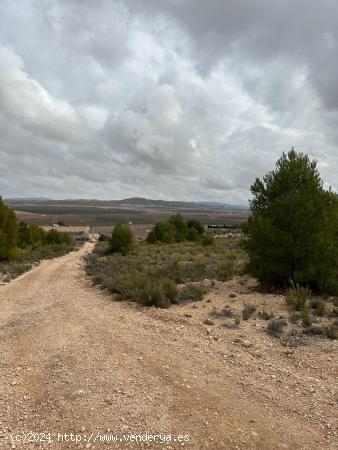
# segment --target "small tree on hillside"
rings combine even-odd
[[[164,220],[157,223],[156,224],[150,232],[147,237],[147,242],[151,244],[154,243],[158,242],[169,243],[174,243],[175,241],[175,227],[167,221]]]
[[[262,281],[279,284],[293,281],[310,287],[314,289],[329,289],[337,288],[338,260],[338,202],[337,197],[333,192],[325,190],[316,165],[316,161],[311,161],[308,156],[301,153],[296,153],[293,149],[278,160],[275,169],[264,176],[262,180],[258,178],[251,187],[253,198],[250,203],[251,209],[251,215],[242,229],[248,238],[243,242],[249,256],[249,262],[248,266],[252,274],[258,277]]]
[[[176,242],[181,242],[186,240],[188,235],[188,226],[186,221],[180,213],[178,213],[169,218],[169,223],[175,227],[175,238]]]
[[[204,234],[205,231],[203,226],[198,220],[194,219],[187,221],[188,231],[187,235],[187,239],[191,241],[196,241],[200,239]]]
[[[124,224],[117,224],[114,228],[109,241],[109,253],[121,253],[123,256],[129,253],[132,247],[133,243],[133,233],[129,226]]]

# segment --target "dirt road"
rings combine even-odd
[[[254,335],[250,335],[252,343],[239,343],[244,334],[234,335],[233,330],[224,330],[220,340],[202,324],[199,315],[203,304],[197,310],[190,305],[163,310],[145,309],[133,304],[112,301],[107,294],[91,286],[84,275],[82,256],[92,248],[88,242],[81,250],[42,264],[30,272],[0,288],[0,448],[35,449],[65,448],[118,449],[152,448],[229,449],[337,449],[336,430],[337,400],[334,396],[337,379],[336,343],[328,343],[327,352],[317,357],[312,348],[303,363],[297,355],[281,356],[283,349],[269,338],[256,343]],[[167,435],[168,443],[140,442],[124,442],[132,435]],[[106,443],[101,440],[116,434],[122,441]],[[40,433],[35,435],[27,434],[26,438],[39,441],[35,443],[18,442],[28,432]],[[315,391],[309,390],[309,380],[305,377],[318,379]],[[78,443],[68,441],[72,433],[77,435]]]

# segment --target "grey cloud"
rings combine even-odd
[[[3,0],[0,5],[0,154],[4,175],[0,182],[0,193],[7,195],[36,195],[114,198],[134,195],[191,200],[212,200],[240,203],[246,202],[252,181],[270,169],[281,152],[293,146],[317,158],[326,183],[336,188],[338,99],[337,84],[338,7],[333,0],[316,1],[216,0],[141,0],[99,1],[81,0]]]
[[[267,1],[263,0],[215,0],[208,2],[201,0],[164,1],[146,0],[140,2],[128,1],[142,12],[147,7],[145,16],[156,13],[176,22],[178,26],[183,26],[189,34],[194,51],[196,67],[203,73],[209,71],[223,59],[230,60],[233,65],[252,70],[253,65],[265,72],[263,76],[265,82],[269,83],[270,64],[281,63],[284,78],[288,78],[300,70],[306,71],[308,78],[327,108],[338,109],[338,96],[334,87],[338,74],[337,52],[338,40],[338,9],[335,0],[314,1],[300,0]],[[274,86],[278,89],[278,79],[274,79]],[[279,83],[283,86],[283,80]]]

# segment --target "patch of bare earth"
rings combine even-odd
[[[252,318],[234,329],[222,326],[233,320],[220,317],[212,318],[214,325],[202,324],[214,307],[220,309],[227,305],[239,312],[245,302],[283,307],[283,298],[255,293],[235,280],[227,283],[217,283],[203,301],[174,307],[168,310],[147,309],[125,302],[115,302],[105,293],[91,286],[84,276],[82,256],[93,247],[88,242],[81,250],[51,261],[45,261],[37,268],[0,288],[0,448],[37,449],[63,448],[120,449],[148,448],[235,449],[337,449],[337,342],[312,337],[307,344],[289,348],[265,333],[266,321]],[[189,435],[189,441],[160,444],[142,442],[134,443],[127,442],[109,443],[88,441],[92,433],[104,435],[154,434]],[[51,433],[53,443],[40,442],[25,444],[11,441],[10,436],[29,431]],[[81,443],[57,442],[57,433],[73,433],[81,436]]]

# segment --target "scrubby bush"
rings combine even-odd
[[[199,241],[204,234],[204,230],[205,231],[203,226],[198,220],[194,219],[187,221],[188,228],[188,232],[187,239],[191,241]]]
[[[231,308],[229,307],[224,307],[223,309],[219,311],[215,308],[214,310],[210,312],[210,316],[219,317],[230,318],[234,316],[234,314]]]
[[[175,241],[178,242],[182,242],[186,240],[187,240],[188,234],[188,226],[186,221],[180,213],[179,213],[175,215],[174,215],[169,219],[169,223],[174,227],[175,231]]]
[[[19,247],[21,248],[25,248],[33,243],[33,239],[30,228],[25,222],[21,221],[18,226],[17,241]]]
[[[299,322],[302,317],[302,314],[301,313],[297,311],[293,311],[292,313],[291,311],[289,318],[290,322],[295,323]]]
[[[15,247],[14,248],[10,248],[8,251],[8,259],[14,261],[21,261],[22,259],[22,254],[19,248]]]
[[[307,305],[303,308],[302,313],[302,323],[303,327],[310,327],[312,324],[312,319],[308,308]]]
[[[261,319],[266,320],[270,320],[273,316],[273,314],[268,312],[264,309],[262,310],[260,310],[258,314]]]
[[[47,232],[37,225],[33,224],[27,224],[23,222],[17,223],[15,215],[11,209],[5,205],[0,196],[0,272],[5,275],[6,280],[12,279],[30,269],[34,263],[42,259],[50,258],[62,255],[73,249],[72,241],[69,235],[65,233],[60,233],[55,230]]]
[[[212,233],[210,232],[209,232],[205,234],[202,239],[202,245],[205,246],[209,246],[214,244],[214,237]]]
[[[338,336],[337,337],[337,332],[336,328],[332,325],[325,327],[324,332],[325,334],[329,339],[336,340]]]
[[[310,302],[310,307],[314,310],[315,314],[320,315],[318,316],[323,316],[325,312],[325,303],[320,299],[312,299]]]
[[[198,241],[204,233],[204,227],[196,220],[192,220],[186,221],[182,215],[179,213],[170,217],[169,220],[163,220],[157,223],[150,232],[147,237],[147,242],[151,244],[158,242],[166,243],[183,242],[187,240],[192,241]]]
[[[50,230],[45,234],[45,239],[46,243],[50,245],[55,244],[70,244],[71,242],[71,237],[66,233],[62,233],[55,230]]]
[[[43,228],[35,224],[30,224],[28,225],[30,236],[32,246],[37,246],[42,245],[45,243],[45,239],[46,233]]]
[[[192,284],[188,284],[182,288],[179,293],[178,298],[178,302],[191,301],[201,301],[205,293],[205,288],[202,287],[197,285]]]
[[[206,257],[204,248],[191,242],[168,245],[159,243],[155,245],[146,245],[136,242],[131,252],[124,256],[119,253],[110,254],[106,252],[110,245],[106,242],[98,242],[93,252],[86,257],[86,271],[89,277],[96,283],[107,288],[112,292],[119,294],[122,298],[140,302],[139,295],[144,284],[150,279],[155,283],[161,280],[170,280],[171,284],[185,284],[186,288],[180,289],[180,294],[174,302],[178,301],[195,300],[201,299],[206,291],[204,287],[193,283],[207,279],[217,279],[217,270],[229,254],[229,245],[238,245],[237,241],[232,243],[227,239],[218,239],[215,244],[210,250],[210,254]],[[171,299],[173,295],[166,295]],[[240,260],[236,260],[238,265]]]
[[[269,321],[269,322],[266,329],[267,333],[273,336],[277,337],[282,333],[284,328],[287,324],[286,320],[282,319],[273,319]]]
[[[165,308],[169,307],[173,302],[174,304],[178,292],[175,284],[173,281],[164,279],[162,280],[153,280],[149,279],[143,286],[138,294],[138,298],[141,304],[145,306],[155,306],[161,308]]]
[[[233,254],[227,254],[227,259],[220,264],[217,270],[217,278],[222,281],[226,281],[231,278],[234,274],[236,260],[236,256]]]
[[[304,330],[304,333],[311,335],[321,335],[325,334],[325,329],[323,327],[319,326],[310,326]]]
[[[306,305],[306,303],[309,298],[311,294],[309,290],[307,288],[303,287],[298,284],[292,284],[292,286],[287,290],[286,295],[286,302],[290,310],[299,311],[303,311]]]
[[[188,229],[187,240],[192,241],[198,241],[200,239],[200,235],[197,229],[192,227]]]
[[[245,320],[245,321],[250,319],[250,318],[256,310],[256,306],[251,304],[246,304],[242,310],[242,319]]]
[[[128,225],[122,224],[116,224],[112,232],[111,236],[109,240],[109,246],[108,253],[120,253],[124,255],[128,254],[132,248],[133,244],[133,235],[132,231]]]
[[[338,241],[337,237],[338,219],[338,198],[332,191],[325,190],[316,165],[316,161],[311,161],[307,155],[296,153],[293,149],[281,157],[277,162],[275,170],[270,172],[261,179],[257,179],[251,187],[253,198],[250,203],[251,209],[251,215],[243,228],[246,237],[243,244],[249,255],[248,270],[261,281],[276,284],[286,284],[291,280],[304,286],[308,286],[313,290],[333,290],[337,288],[338,257]]]
[[[158,242],[161,242],[169,244],[175,242],[175,227],[167,221],[163,220],[163,221],[158,222],[150,232],[147,237],[147,242],[151,244]]]
[[[99,236],[98,241],[102,242],[109,241],[109,236],[103,233],[102,232]]]

